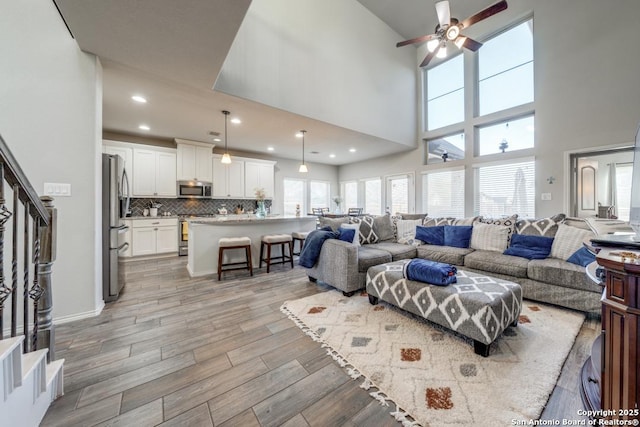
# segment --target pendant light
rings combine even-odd
[[[300,132],[302,135],[302,163],[299,168],[299,172],[302,173],[307,173],[308,171],[304,158],[305,144],[305,136],[306,130],[301,130]]]
[[[230,112],[226,110],[221,111],[225,116],[225,151],[221,159],[221,163],[225,164],[229,164],[231,163],[231,159],[227,149],[227,123]]]

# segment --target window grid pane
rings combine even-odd
[[[427,103],[426,107],[427,115],[427,128],[430,130],[461,122],[464,120],[464,70],[463,55],[459,55],[439,65],[426,71],[427,89]]]
[[[344,207],[345,209],[358,207],[358,186],[357,182],[353,181],[354,182],[346,182],[344,185]]]
[[[372,215],[378,215],[382,214],[382,196],[381,179],[372,179],[365,181],[365,212]]]
[[[480,167],[476,168],[476,188],[474,214],[489,217],[498,217],[516,214],[523,218],[535,218],[535,165],[534,161],[523,162]]]
[[[484,115],[534,101],[533,54],[533,20],[529,20],[501,34],[486,42],[478,54],[479,63],[479,115]]]
[[[443,154],[446,152],[446,161],[448,161],[464,159],[465,155],[465,142],[464,133],[460,133],[458,134],[452,135],[427,141],[428,151],[426,164],[435,164],[444,162]]]
[[[306,182],[305,180],[291,179],[285,178],[283,181],[284,202],[283,213],[285,215],[295,215],[296,209],[296,205],[300,205],[301,212],[307,212],[304,201],[305,197],[304,191]]]
[[[436,172],[423,175],[423,211],[432,217],[453,217],[460,218],[464,217],[464,184],[465,170],[457,170],[455,171],[448,171]]]
[[[310,208],[331,208],[330,203],[330,186],[328,182],[316,181],[310,181]]]
[[[525,149],[534,147],[534,115],[519,119],[508,121],[494,125],[480,128],[478,132],[479,138],[478,146],[479,148],[479,155],[484,155],[500,153],[502,144],[506,141],[505,151],[511,152],[517,150]]]

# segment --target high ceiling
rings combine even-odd
[[[212,90],[234,38],[252,0],[137,0],[54,0],[73,36],[82,50],[99,56],[103,66],[103,130],[171,140],[175,138],[212,142],[211,131],[222,133],[224,128],[223,108],[242,119],[243,124],[229,126],[229,145],[233,149],[268,154],[284,158],[298,159],[301,147],[290,129],[313,129],[307,136],[307,161],[338,165],[381,156],[409,149],[406,145],[340,127]],[[432,1],[402,0],[402,6],[386,0],[357,0],[404,38],[410,38],[432,31],[437,22]],[[452,2],[452,14],[465,17],[493,2],[461,0]],[[132,94],[143,94],[149,102],[141,105],[130,100]],[[332,153],[343,152],[346,146],[357,151],[346,156],[328,157]],[[144,123],[151,127],[149,131],[141,131],[138,126]],[[268,145],[275,149],[271,154],[267,150]]]

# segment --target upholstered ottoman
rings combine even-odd
[[[377,304],[379,299],[470,338],[474,340],[474,349],[477,354],[488,357],[490,344],[510,325],[516,326],[522,306],[522,290],[518,284],[480,274],[458,270],[456,284],[445,286],[438,286],[410,280],[403,277],[403,266],[411,260],[402,260],[368,268],[366,279],[366,289],[371,304]]]

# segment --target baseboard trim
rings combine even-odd
[[[75,314],[54,318],[53,321],[54,325],[64,324],[75,321],[94,317],[99,315],[102,311],[105,305],[103,300],[100,305],[94,310]]]

